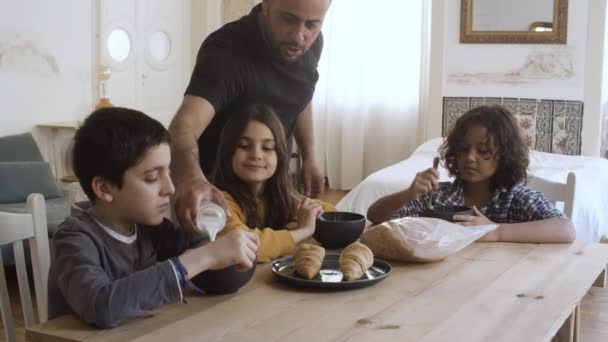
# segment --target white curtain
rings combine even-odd
[[[351,189],[373,172],[407,157],[417,145],[418,140],[421,57],[423,14],[423,0],[333,0],[322,28],[325,42],[319,67],[320,77],[313,102],[316,156],[321,169],[328,176],[330,187],[337,189]]]
[[[601,135],[601,144],[600,155],[601,157],[608,158],[608,102],[604,102],[603,108]],[[605,66],[608,64],[604,64]]]

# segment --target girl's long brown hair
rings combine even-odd
[[[276,230],[285,229],[295,205],[291,195],[293,188],[288,172],[289,162],[289,156],[284,128],[280,120],[270,107],[260,104],[252,104],[244,107],[229,120],[222,130],[214,169],[211,176],[212,182],[220,189],[228,192],[235,200],[245,213],[247,226],[251,228],[269,227]],[[262,196],[266,203],[265,222],[262,222],[256,211],[256,200],[249,190],[249,186],[235,175],[232,165],[232,160],[239,141],[248,125],[252,121],[257,121],[267,126],[273,134],[275,141],[275,150],[277,157],[277,165],[275,173],[264,183]]]

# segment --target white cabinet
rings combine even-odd
[[[52,123],[41,123],[36,126],[39,132],[39,145],[41,148],[41,152],[50,165],[53,173],[57,182],[66,182],[75,181],[71,167],[71,146],[78,122],[54,122]]]
[[[38,142],[45,160],[49,162],[57,183],[68,195],[69,204],[79,201],[87,200],[86,196],[73,172],[72,167],[71,151],[73,142],[74,135],[78,126],[78,122],[65,122],[43,123],[36,126],[38,130]]]

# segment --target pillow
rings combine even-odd
[[[20,162],[0,162],[0,203],[9,203],[24,202],[30,193],[41,193],[46,199],[58,197],[62,196],[63,194],[56,184],[51,172],[50,166],[47,162],[41,161],[24,161]]]
[[[0,137],[0,162],[34,161],[43,161],[43,158],[39,149],[31,133],[25,133],[23,134],[6,136]]]

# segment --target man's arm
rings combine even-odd
[[[314,198],[324,193],[324,178],[317,166],[314,151],[314,135],[312,113],[312,105],[310,102],[298,116],[295,131],[295,139],[298,146],[298,149],[302,157],[302,179],[304,187],[304,195]]]
[[[198,145],[197,141],[203,132],[208,126],[215,114],[215,110],[209,101],[200,97],[185,94],[183,101],[170,126],[172,160],[171,167],[174,176],[176,188],[175,197],[175,211],[180,225],[190,231],[195,231],[196,214],[200,203],[206,200],[212,201],[221,206],[229,213],[228,205],[223,196],[222,192],[209,183],[200,167]]]
[[[177,187],[180,183],[194,179],[206,179],[200,167],[199,162],[198,139],[214,117],[215,111],[212,105],[205,99],[200,97],[189,95],[185,95],[182,103],[171,123],[169,129],[171,137],[171,145],[172,161],[171,166]]]

